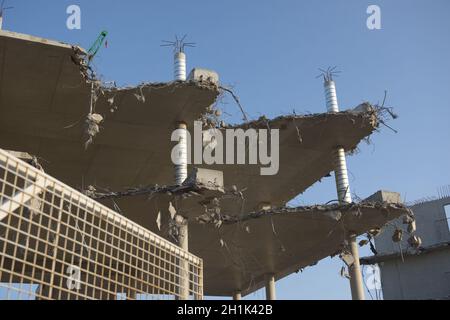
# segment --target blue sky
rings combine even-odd
[[[318,74],[317,68],[337,65],[343,72],[336,82],[341,109],[352,108],[364,101],[382,102],[384,90],[388,90],[388,104],[401,116],[391,124],[399,134],[384,128],[373,136],[371,145],[361,144],[361,152],[348,160],[352,190],[362,199],[381,189],[397,191],[408,201],[436,194],[437,187],[450,183],[449,165],[450,161],[450,0],[407,0],[385,1],[380,0],[240,1],[195,1],[93,0],[89,1],[41,0],[8,0],[7,4],[16,7],[5,14],[4,29],[77,44],[88,49],[103,28],[108,31],[108,48],[101,49],[93,64],[105,81],[115,80],[119,85],[136,84],[143,81],[169,81],[172,77],[172,55],[168,49],[159,47],[162,39],[173,39],[175,34],[188,34],[189,40],[197,43],[197,47],[188,50],[188,70],[195,66],[213,69],[219,73],[223,84],[233,86],[247,112],[255,119],[263,114],[272,117],[280,114],[325,111],[322,82],[314,77]],[[325,259],[319,265],[277,282],[277,297],[283,299],[350,299],[349,283],[338,275],[341,261]],[[299,204],[322,203],[336,198],[333,178],[314,186],[294,202]],[[72,4],[80,5],[82,12],[82,30],[67,30],[66,25],[66,7]],[[372,4],[379,5],[382,13],[382,30],[368,30],[366,26],[366,8]],[[240,121],[237,108],[230,99],[224,107],[231,123]],[[258,292],[249,298],[264,298],[264,293]],[[370,254],[364,248],[360,254]]]

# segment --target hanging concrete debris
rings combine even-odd
[[[172,202],[169,202],[169,206],[168,210],[170,218],[169,219],[168,232],[168,236],[177,243],[179,242],[179,234],[180,236],[179,229],[179,224],[177,221],[177,212],[173,205],[172,206]]]
[[[142,87],[139,87],[139,93],[135,93],[134,95],[139,102],[144,103],[146,102],[146,99],[144,93],[143,95]]]
[[[403,230],[399,229],[396,229],[392,237],[392,241],[396,243],[401,242],[403,238]]]
[[[107,101],[110,106],[110,112],[113,113],[117,111],[118,109],[118,108],[115,104],[115,98],[114,96],[109,98],[108,97]]]
[[[420,247],[422,243],[422,241],[420,237],[416,235],[412,235],[408,240],[408,244],[412,247],[416,249]]]
[[[88,114],[88,115],[85,122],[85,130],[84,134],[86,138],[85,144],[84,145],[86,150],[88,149],[89,145],[93,143],[93,140],[100,131],[100,125],[103,121],[103,117],[99,114]]]
[[[381,228],[376,228],[369,230],[369,234],[373,237],[374,237],[378,236],[381,232]]]
[[[169,209],[168,209],[171,219],[175,219],[176,214],[177,212],[175,208],[173,206],[171,201],[169,204]]]
[[[348,272],[348,267],[347,269],[344,265],[340,270],[340,276],[347,279],[350,279],[350,276]]]
[[[84,194],[89,197],[93,198],[95,195],[97,190],[96,189],[94,186],[90,185],[91,186],[88,186],[86,190],[82,190],[83,194]]]
[[[354,264],[355,260],[353,256],[350,252],[346,251],[343,251],[339,256],[343,262],[348,266],[346,267],[350,267]]]
[[[362,247],[368,244],[369,242],[369,240],[365,239],[361,240],[360,239],[359,246]]]
[[[197,218],[197,221],[202,224],[213,223],[216,228],[220,228],[222,226],[223,222],[220,205],[220,201],[218,198],[214,198],[211,202],[209,206],[205,204],[205,213]]]
[[[409,222],[407,228],[408,233],[412,234],[412,233],[416,232],[417,228],[416,227],[416,222],[413,220]]]
[[[156,221],[157,225],[159,231],[161,231],[161,211],[159,211],[157,217]]]

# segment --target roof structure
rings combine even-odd
[[[272,120],[262,119],[236,126],[242,128],[280,128],[280,172],[274,176],[261,176],[258,165],[218,165],[201,167],[223,171],[226,190],[209,186],[194,186],[190,189],[174,190],[169,187],[156,187],[155,184],[170,186],[173,182],[174,171],[170,156],[171,150],[170,135],[177,121],[185,121],[191,130],[193,122],[207,112],[221,92],[215,84],[197,81],[145,84],[128,88],[107,88],[88,80],[89,74],[83,62],[84,51],[78,47],[0,30],[0,148],[30,153],[39,157],[47,173],[76,188],[94,186],[106,194],[98,200],[113,208],[120,208],[121,213],[150,230],[167,237],[167,228],[156,223],[158,215],[168,216],[169,203],[173,203],[178,211],[190,219],[189,250],[204,259],[205,273],[205,293],[209,295],[229,295],[239,289],[244,295],[262,287],[265,273],[273,273],[278,279],[342,250],[346,231],[364,233],[408,212],[404,206],[389,204],[334,205],[286,209],[286,203],[332,171],[331,153],[338,145],[349,152],[354,150],[360,141],[369,136],[378,126],[378,111],[366,103],[353,110],[337,113],[282,117]],[[85,118],[89,112],[92,87],[94,91],[95,112],[104,118],[100,130],[87,150],[84,149]],[[220,203],[220,219],[209,219],[205,213],[218,199]],[[126,190],[142,190],[148,188],[147,192],[137,194]],[[261,208],[273,208],[268,211]]]

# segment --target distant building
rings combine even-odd
[[[378,264],[381,272],[381,282],[384,299],[390,300],[411,299],[450,299],[450,196],[447,195],[438,199],[418,202],[410,207],[416,218],[416,235],[420,237],[422,243],[418,249],[412,248],[408,243],[409,235],[407,231],[407,226],[403,221],[398,219],[383,228],[383,232],[375,239],[377,255],[361,259],[362,264]],[[396,193],[381,191],[373,195],[368,200],[394,202],[400,201],[400,195]],[[403,238],[401,242],[394,242],[392,237],[396,229],[402,230]]]

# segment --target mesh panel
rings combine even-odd
[[[137,299],[141,300],[185,298],[203,299],[202,260],[182,250],[177,246],[145,229],[97,202],[0,149],[0,299]]]

